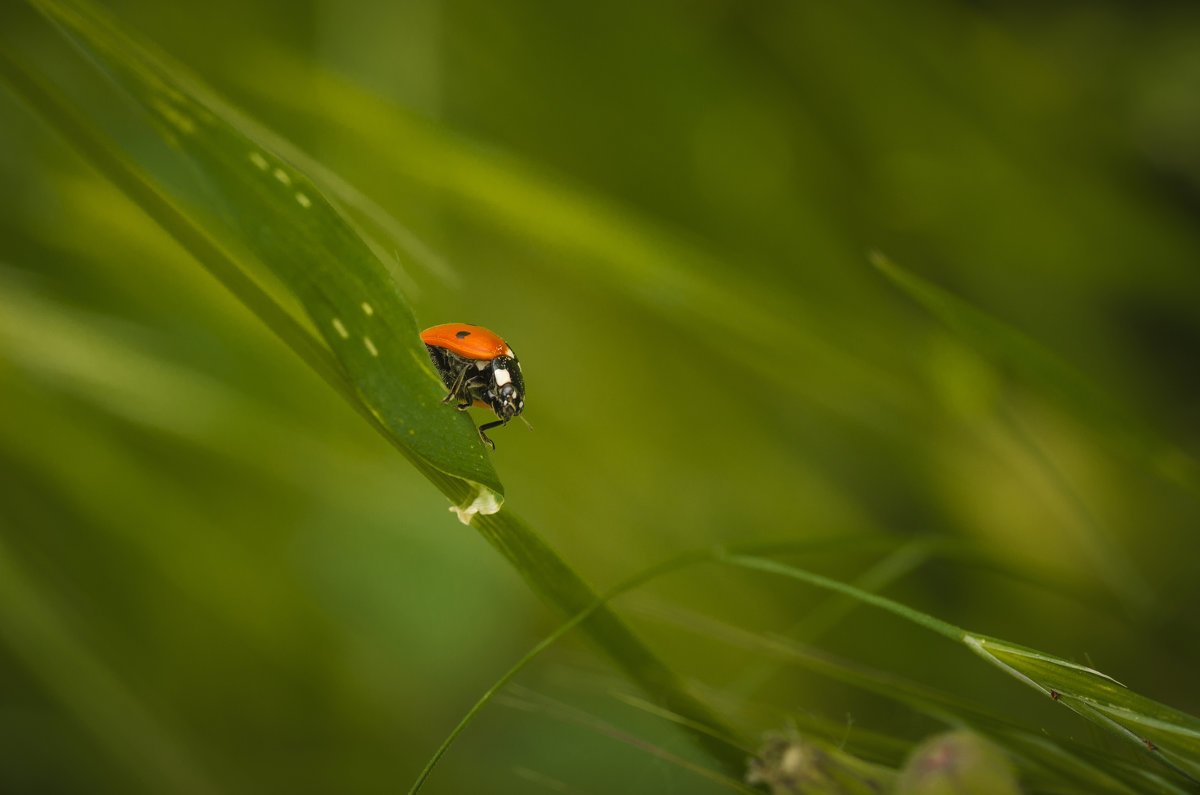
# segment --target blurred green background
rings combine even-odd
[[[933,540],[913,570],[882,584],[889,595],[952,622],[1095,666],[1144,694],[1186,711],[1200,712],[1194,455],[1200,440],[1200,13],[1192,3],[776,2],[285,2],[106,2],[117,20],[170,54],[244,111],[303,148],[402,222],[426,252],[399,279],[422,324],[476,322],[504,334],[524,365],[531,434],[517,423],[492,434],[509,502],[598,588],[688,549],[751,539],[828,542],[796,563],[851,581],[910,539]],[[560,621],[405,462],[166,235],[6,91],[0,97],[0,673],[0,792],[387,792],[403,790],[481,691]],[[800,716],[839,735],[918,740],[938,725],[912,711],[732,644],[709,621],[753,632],[798,632],[826,651],[973,698],[1026,725],[1087,737],[1082,723],[929,634],[864,610],[818,622],[827,596],[789,583],[706,565],[657,580],[616,603],[654,647],[750,737]],[[463,736],[431,778],[426,792],[728,792],[621,739],[624,733],[704,764],[687,736],[621,696],[636,692],[585,642],[567,642],[536,662]],[[894,287],[867,260],[875,249],[1045,345],[1124,409],[1115,416],[996,364]],[[54,37],[9,5],[0,12],[6,38]],[[1126,432],[1175,446],[1129,444]]]

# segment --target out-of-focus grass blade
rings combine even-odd
[[[206,204],[199,213],[160,191],[153,177],[135,176],[151,185],[141,202],[172,233],[189,226],[184,235],[217,234],[217,247],[246,278],[234,291],[247,302],[276,299],[276,304],[298,303],[305,315],[292,319],[331,353],[351,399],[400,450],[423,470],[449,474],[453,480],[434,476],[435,482],[459,505],[471,504],[481,493],[490,494],[495,508],[503,488],[468,418],[441,405],[443,389],[420,340],[415,319],[380,260],[309,177],[249,134],[234,115],[175,69],[170,68],[85,5],[59,0],[31,0],[32,4],[57,25],[144,110],[153,124],[204,180]],[[126,153],[109,149],[109,168],[131,173],[141,171]],[[83,123],[68,133],[73,143],[95,147],[96,143],[75,140],[100,131]],[[43,111],[49,99],[20,92]],[[256,262],[246,262],[244,255],[225,253],[248,250]],[[256,282],[268,286],[250,300]],[[211,252],[196,252],[208,266]],[[208,212],[220,218],[215,231]],[[266,267],[266,274],[255,273],[256,265]]]
[[[1043,731],[1004,731],[1001,735],[990,734],[1019,757],[1035,762],[1039,770],[1038,777],[1046,779],[1042,787],[1036,786],[1029,775],[1031,791],[1075,791],[1093,793],[1118,793],[1122,795],[1135,795],[1143,793],[1161,793],[1165,795],[1186,795],[1194,790],[1171,773],[1171,782],[1157,772],[1115,755],[1107,750],[1102,751],[1067,740],[1049,738]]]
[[[882,596],[868,592],[815,573],[767,559],[747,555],[727,554],[719,559],[727,563],[776,574],[847,595],[891,613],[961,643],[1019,680],[1070,708],[1096,725],[1150,754],[1150,758],[1165,765],[1189,784],[1200,785],[1200,720],[1139,695],[1102,673],[1066,660],[1001,640],[975,634]]]
[[[982,356],[1019,377],[1049,399],[1056,401],[1069,415],[1089,425],[1107,443],[1123,448],[1180,484],[1200,495],[1200,482],[1194,460],[1158,436],[1083,375],[1035,341],[940,288],[908,272],[877,253],[872,255],[872,263],[891,281],[938,318]],[[1129,605],[1144,608],[1153,600],[1152,590],[1122,551],[1117,540],[1096,520],[1095,515],[1044,453],[1037,441],[1018,423],[1009,423],[1013,433],[1069,500],[1085,524],[1093,531],[1080,536],[1077,541],[1102,579]]]
[[[1200,465],[1188,454],[1163,438],[1082,374],[1034,340],[939,287],[898,266],[881,253],[871,254],[872,264],[895,285],[944,323],[970,346],[992,362],[1010,370],[1077,419],[1088,424],[1101,436],[1149,462],[1159,474],[1200,495]]]
[[[22,660],[49,692],[77,716],[81,723],[150,790],[197,795],[213,795],[223,790],[187,751],[187,747],[160,722],[125,684],[79,641],[72,630],[0,542],[0,640]]]

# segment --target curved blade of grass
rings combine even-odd
[[[500,697],[507,707],[543,715],[551,719],[570,724],[637,748],[670,764],[711,781],[727,789],[748,795],[759,795],[760,791],[744,784],[739,780],[715,772],[628,733],[602,719],[560,701],[524,688],[517,687],[520,693],[508,692]]]
[[[1122,794],[1161,793],[1165,795],[1185,795],[1195,790],[1174,776],[1171,782],[1157,772],[1108,752],[1060,739],[1052,740],[1043,733],[1031,731],[1005,731],[999,734],[989,734],[1021,758],[1032,760],[1045,772],[1040,775],[1049,780],[1043,788],[1031,787],[1035,791],[1050,791],[1109,792]]]
[[[1036,764],[1094,792],[1132,793],[1142,791],[1181,793],[1188,790],[1146,769],[1135,769],[1109,755],[1089,760],[1087,748],[1068,748],[1037,733],[1025,730],[970,703],[892,675],[869,670],[862,666],[811,652],[795,641],[784,638],[765,638],[742,628],[706,626],[711,634],[737,645],[774,653],[829,677],[900,702],[953,726],[969,726],[986,734]],[[800,544],[789,542],[782,544],[751,543],[690,551],[633,575],[579,611],[526,653],[479,698],[437,749],[409,790],[410,795],[420,791],[439,761],[476,716],[527,665],[566,634],[583,624],[608,602],[658,577],[702,563],[726,563],[786,574],[816,585],[826,586],[855,600],[864,592],[815,574],[740,553],[769,549],[778,552],[820,548],[823,542]],[[678,712],[648,707],[652,712],[712,738],[714,742],[746,755],[752,752],[737,739],[706,724],[694,724]],[[972,646],[980,638],[928,616],[927,627]],[[922,615],[884,597],[864,601],[911,619]],[[1057,674],[1056,661],[1069,669],[1079,667],[1046,655],[1039,655],[1050,663],[1050,673]],[[1008,672],[1045,693],[1038,683],[1005,666]],[[1000,643],[1007,649],[1019,648],[988,639],[989,649]]]
[[[444,389],[430,362],[411,311],[379,258],[311,179],[244,129],[238,117],[176,68],[169,67],[85,4],[54,0],[30,0],[34,6],[61,29],[98,67],[130,96],[160,136],[168,140],[203,183],[205,205],[197,209],[171,197],[153,171],[145,175],[130,154],[99,140],[103,133],[84,119],[75,119],[66,131],[71,142],[102,156],[101,168],[110,176],[119,171],[121,184],[140,183],[134,196],[167,229],[189,245],[204,239],[196,254],[309,361],[321,360],[319,368],[414,464],[449,475],[460,483],[441,483],[460,507],[471,504],[483,493],[496,508],[504,491],[470,419],[441,405]],[[64,102],[58,112],[46,112],[52,101],[32,80],[16,77],[18,91],[54,123],[71,113]],[[283,308],[290,303],[302,307],[300,318]]]
[[[501,486],[470,419],[441,405],[443,389],[431,366],[410,311],[378,260],[309,177],[247,132],[233,115],[174,67],[169,67],[83,4],[60,0],[29,0],[137,102],[153,123],[206,182],[219,223],[183,202],[155,172],[148,172],[23,61],[0,50],[0,75],[19,95],[176,238],[450,498],[464,522],[472,523],[517,569],[535,592],[570,616],[596,601],[596,594],[531,528],[510,511],[500,512]],[[685,688],[680,680],[605,606],[596,607],[583,629],[650,695],[694,722],[724,733],[719,720]],[[699,738],[729,770],[741,769],[741,757],[704,734]],[[289,299],[303,307],[298,317],[284,307]],[[266,279],[254,272],[256,263],[266,267]],[[258,263],[236,253],[249,248]]]
[[[1200,784],[1200,719],[1166,706],[1135,693],[1107,675],[1088,667],[1071,663],[1037,651],[992,638],[969,636],[964,640],[976,653],[1081,715],[1119,735],[1144,746],[1195,784]]]
[[[848,595],[866,604],[877,607],[964,645],[1015,678],[1068,707],[1091,722],[1136,747],[1192,785],[1200,785],[1200,720],[1137,694],[1104,674],[1060,658],[1003,641],[973,633],[889,599],[815,573],[767,559],[727,553],[720,560],[730,564],[772,573]]]
[[[419,791],[437,764],[457,738],[499,691],[540,654],[581,623],[587,627],[600,627],[590,632],[605,631],[606,623],[588,622],[594,615],[606,611],[606,605],[613,599],[658,577],[700,563],[717,561],[725,553],[718,549],[707,548],[688,552],[639,572],[583,605],[553,632],[537,644],[519,660],[484,693],[464,716],[435,752],[409,790],[411,795]],[[676,698],[674,705],[668,704],[666,710],[678,724],[711,739],[710,746],[722,750],[721,755],[728,756],[728,749],[747,755],[753,751],[714,721],[703,719],[697,720],[694,708]],[[506,511],[495,517],[482,517],[476,520],[483,530],[494,535],[493,543],[502,549],[509,548],[501,542],[498,529],[490,526],[508,515]],[[768,545],[770,549],[795,551],[798,545],[794,542]],[[747,544],[740,548],[758,550],[764,549],[762,544]],[[809,542],[804,548],[819,547],[828,542]],[[519,549],[513,548],[507,553],[511,558],[521,554]],[[846,538],[839,538],[836,543],[845,545]]]
[[[409,790],[410,795],[415,795],[423,786],[434,768],[458,737],[499,691],[540,654],[573,629],[597,614],[607,612],[606,604],[617,596],[663,574],[700,562],[713,559],[711,549],[686,554],[638,573],[580,607],[554,631],[533,647],[489,688],[464,716],[434,753]],[[703,736],[709,737],[712,745],[720,749],[721,756],[730,757],[730,749],[736,750],[739,761],[746,748],[739,746],[738,741],[711,720],[701,720],[691,727]],[[690,720],[694,718],[693,710],[681,710],[668,704],[668,708]],[[477,520],[485,525],[500,517],[487,516]]]
[[[793,639],[762,634],[691,613],[649,608],[640,604],[637,611],[644,617],[698,633],[736,647],[760,653],[901,704],[953,727],[968,727],[985,734],[1029,761],[1031,768],[1053,771],[1060,780],[1070,782],[1075,791],[1120,793],[1126,795],[1139,792],[1185,793],[1192,789],[1164,781],[1158,774],[1143,767],[1135,769],[1124,760],[1062,739],[1049,740],[1038,728],[1025,728],[1002,716],[960,697],[939,691],[925,685],[808,647]],[[836,742],[845,740],[845,724],[839,724],[837,730],[819,735]],[[811,716],[793,716],[794,720],[808,722],[812,731]]]
[[[708,727],[708,731],[693,732],[699,743],[730,770],[741,770],[744,759],[726,741],[714,738],[733,736],[733,732],[705,705],[690,693],[680,678],[656,656],[584,581],[559,558],[556,552],[513,512],[506,509],[494,514],[477,515],[471,524],[510,561],[542,599],[560,609],[565,615],[584,622],[582,628],[597,645],[608,653],[622,670],[657,702],[694,723]]]
[[[793,552],[824,548],[830,544],[826,539],[801,543],[793,541],[765,544],[754,542],[723,548],[706,548],[687,552],[637,573],[610,589],[582,608],[531,649],[494,683],[473,705],[434,753],[409,790],[410,795],[419,791],[445,753],[485,706],[522,670],[544,651],[582,623],[586,629],[588,620],[615,598],[661,576],[702,563],[722,562],[733,549],[750,552],[769,550],[777,552]],[[725,731],[706,722],[697,722],[684,710],[654,708],[657,713],[696,733],[710,738],[714,746],[733,750],[747,756],[753,753],[752,749]],[[971,711],[965,705],[953,703],[913,686],[901,700],[921,710],[952,722],[953,716]],[[819,667],[825,673],[892,698],[905,687],[897,687],[896,681],[889,679],[877,688],[875,681],[829,663]],[[840,537],[834,543],[843,546],[849,541]],[[492,517],[483,517],[480,522],[494,521]]]
[[[879,561],[856,579],[856,587],[869,592],[876,592],[913,571],[925,562],[942,542],[940,538],[918,537],[901,546]],[[799,621],[783,633],[785,637],[810,642],[842,619],[858,606],[858,602],[842,594],[829,597],[824,603],[813,608]],[[727,689],[747,695],[758,690],[777,673],[779,661],[761,660],[749,665]]]
[[[881,253],[871,252],[870,262],[891,282],[942,322],[975,350],[993,363],[1009,369],[1076,418],[1089,424],[1098,434],[1146,461],[1162,476],[1196,494],[1200,494],[1200,464],[1190,455],[1158,434],[1089,379],[1036,341],[941,288],[898,266]]]

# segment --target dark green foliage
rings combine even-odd
[[[1142,7],[885,3],[289,3],[20,0],[0,10],[0,484],[0,790],[116,792],[392,792],[407,787],[474,702],[511,671],[433,768],[422,792],[735,792],[752,748],[765,747],[759,781],[836,791],[890,781],[924,739],[967,727],[1014,768],[1025,791],[1189,792],[1200,777],[1200,629],[1195,554],[1200,242],[1192,216],[1200,177],[1200,20],[1185,3]],[[468,416],[448,408],[416,330],[449,320],[483,324],[503,334],[522,357],[533,433],[510,423],[485,451]],[[781,768],[792,742],[819,765]]]

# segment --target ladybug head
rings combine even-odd
[[[519,364],[516,358],[501,356],[492,361],[492,379],[493,383],[488,395],[491,408],[504,423],[521,414],[524,407],[524,386]]]

